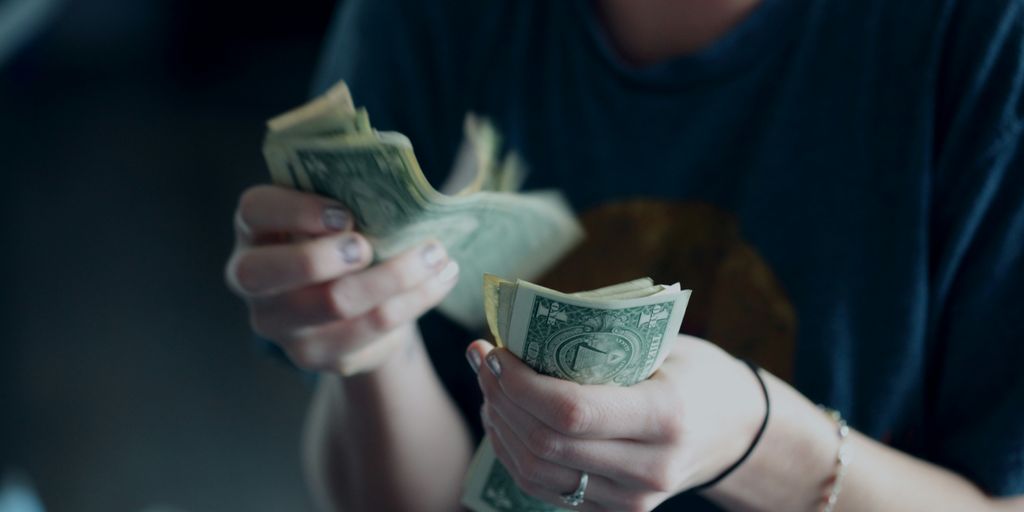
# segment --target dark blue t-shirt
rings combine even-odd
[[[559,188],[567,194],[588,229],[588,241],[547,279],[555,286],[585,288],[645,275],[695,290],[683,328],[761,363],[813,400],[840,410],[858,430],[911,454],[950,468],[994,495],[1024,494],[1024,331],[1013,322],[1024,320],[1024,177],[1021,143],[1024,76],[1024,7],[1020,1],[935,0],[931,2],[766,0],[733,31],[700,52],[638,69],[622,62],[588,1],[492,0],[481,1],[349,0],[336,20],[315,88],[318,93],[340,78],[349,81],[356,102],[367,107],[375,126],[408,134],[427,173],[438,184],[450,168],[468,110],[490,118],[530,169],[526,188]],[[434,362],[471,422],[477,422],[477,385],[461,354],[471,334],[444,331],[446,322],[435,317],[423,323]],[[663,509],[703,510],[699,497],[681,495]]]

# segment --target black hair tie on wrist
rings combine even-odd
[[[746,461],[760,441],[766,429],[768,423],[770,412],[770,401],[767,387],[760,373],[759,367],[754,363],[745,359],[741,359],[751,370],[757,379],[763,392],[765,403],[765,411],[764,418],[756,435],[749,447],[738,460],[715,477],[708,481],[692,488],[686,492],[699,492],[707,489],[715,485],[728,476]]]

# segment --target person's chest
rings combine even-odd
[[[854,31],[832,33],[818,26],[747,67],[704,80],[641,87],[608,70],[574,27],[557,27],[548,19],[495,55],[478,110],[493,119],[511,150],[521,154],[529,170],[527,188],[561,188],[579,212],[588,232],[587,241],[548,276],[546,283],[564,289],[584,289],[648,274],[660,282],[680,281],[695,291],[683,330],[718,342],[736,355],[750,357],[794,383],[815,400],[865,410],[876,390],[863,394],[853,388],[882,376],[904,380],[903,389],[916,387],[923,340],[928,258],[929,171],[932,133],[928,72],[910,69],[893,76],[896,63],[922,50],[902,47],[880,62],[878,49]],[[907,396],[894,395],[872,403],[874,424],[864,426],[880,434]]]

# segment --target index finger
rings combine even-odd
[[[258,185],[248,189],[241,195],[236,213],[236,223],[239,234],[253,240],[268,235],[280,234],[316,236],[352,229],[352,216],[340,203],[322,196],[274,185]]]
[[[641,384],[630,388],[605,385],[583,385],[537,373],[505,349],[494,349],[487,354],[488,372],[481,371],[481,381],[485,395],[499,391],[510,401],[554,430],[571,437],[590,439],[623,439],[644,440],[658,436],[662,428],[655,413],[657,408],[649,389]]]

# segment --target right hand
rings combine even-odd
[[[458,267],[439,242],[429,241],[371,267],[373,249],[365,238],[353,230],[352,215],[339,203],[320,196],[271,185],[260,185],[244,190],[235,214],[236,245],[226,267],[226,279],[231,289],[248,303],[253,330],[280,345],[296,365],[307,370],[340,372],[343,376],[371,371],[390,359],[399,347],[416,337],[415,319],[442,301],[457,282]]]

